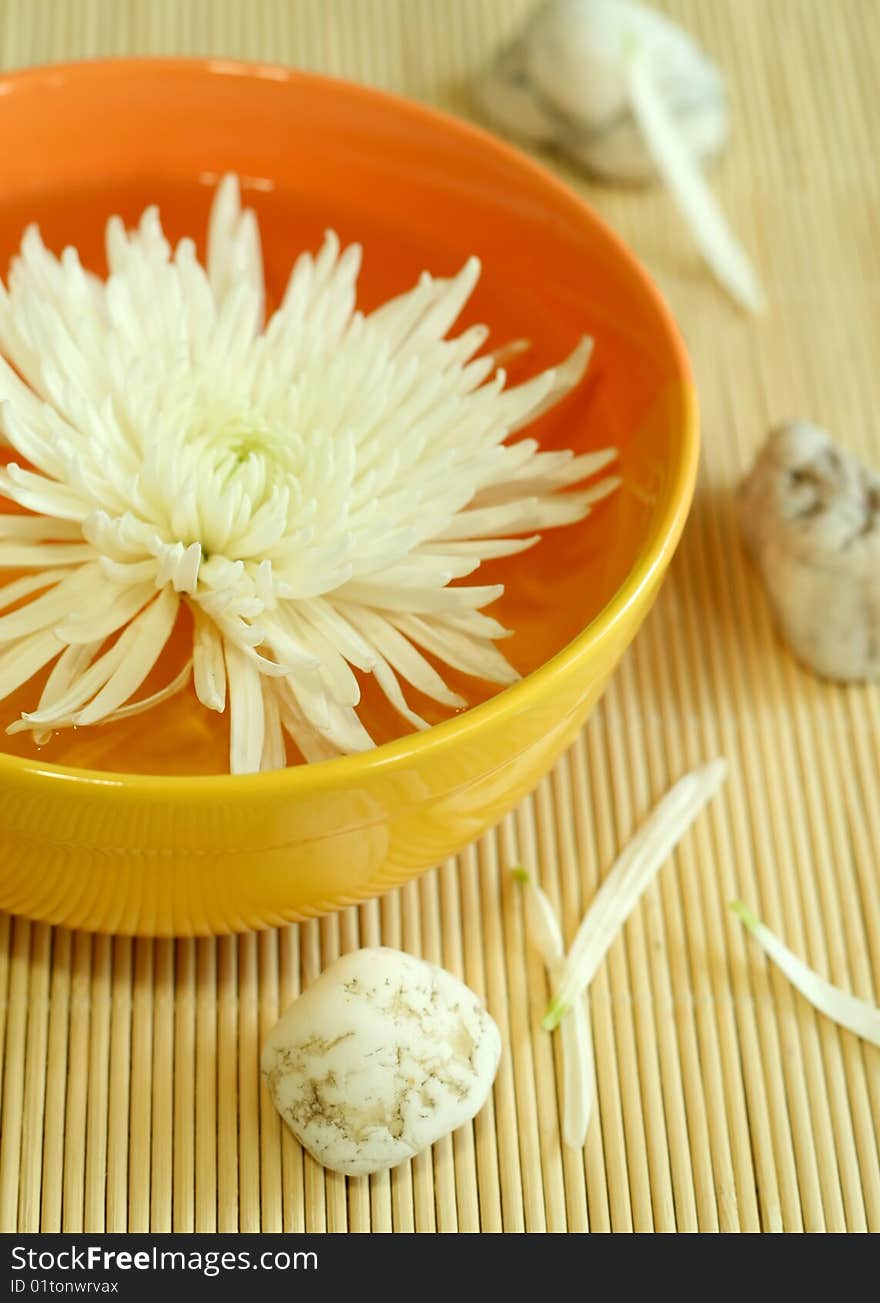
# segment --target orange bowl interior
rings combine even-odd
[[[365,247],[358,304],[367,309],[412,285],[421,271],[449,275],[472,253],[482,259],[484,275],[459,325],[482,321],[491,328],[489,347],[526,337],[532,348],[510,367],[514,381],[561,360],[584,333],[597,341],[588,377],[578,390],[529,431],[547,447],[596,448],[612,444],[620,450],[624,488],[580,524],[548,533],[536,549],[481,568],[479,582],[505,582],[506,592],[491,612],[515,632],[503,650],[526,676],[572,642],[603,611],[662,528],[683,473],[680,410],[687,367],[678,338],[644,275],[611,233],[568,192],[519,155],[463,124],[363,88],[295,73],[219,62],[122,61],[32,71],[5,79],[0,111],[5,144],[0,166],[0,269],[4,272],[28,222],[36,221],[51,249],[75,244],[88,268],[103,273],[103,227],[113,212],[134,224],[147,204],[158,203],[168,237],[204,236],[213,185],[223,172],[235,169],[260,220],[270,301],[278,299],[297,251],[318,246],[327,227]],[[202,710],[191,691],[144,716],[103,728],[63,732],[38,751],[28,733],[0,741],[0,749],[32,766],[61,765],[121,773],[197,775],[225,771],[227,719]],[[409,729],[365,683],[363,717],[381,742],[401,736]],[[36,679],[0,705],[0,728],[33,703],[42,685]],[[179,638],[144,689],[159,687],[180,659],[188,631],[183,622]],[[474,705],[493,695],[492,687],[453,673],[453,685]],[[435,723],[445,718],[440,708],[412,693],[414,706]]]

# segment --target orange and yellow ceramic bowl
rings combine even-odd
[[[447,275],[475,252],[485,269],[466,319],[486,321],[497,343],[525,336],[534,344],[522,366],[537,370],[563,357],[584,332],[596,338],[588,381],[542,420],[538,433],[545,447],[619,447],[624,486],[583,523],[553,532],[531,551],[487,567],[486,582],[506,581],[498,615],[517,632],[504,649],[524,678],[493,697],[471,683],[472,708],[417,735],[398,736],[366,754],[244,778],[223,773],[226,720],[203,721],[193,700],[182,698],[127,723],[60,737],[38,752],[23,734],[0,754],[0,908],[68,926],[119,933],[198,935],[257,928],[312,916],[374,895],[421,872],[487,830],[529,791],[571,741],[648,611],[680,535],[692,496],[698,452],[695,396],[684,348],[667,310],[636,259],[581,200],[516,151],[462,122],[370,89],[280,68],[215,61],[136,60],[48,67],[0,77],[0,262],[3,272],[27,222],[36,220],[51,247],[73,243],[99,272],[103,224],[113,211],[133,221],[148,203],[158,202],[171,237],[203,231],[213,185],[220,174],[236,170],[261,221],[270,294],[283,286],[294,253],[317,244],[328,225],[366,247],[360,294],[366,307],[410,286],[422,269]],[[0,727],[17,712],[4,702]]]

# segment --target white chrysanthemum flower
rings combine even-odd
[[[392,705],[416,728],[427,726],[405,701],[401,680],[449,708],[467,704],[443,682],[436,661],[502,685],[517,675],[493,643],[506,631],[479,609],[499,596],[502,586],[461,585],[483,560],[519,552],[536,541],[534,531],[579,520],[617,481],[559,494],[605,467],[614,453],[540,452],[534,440],[505,441],[579,382],[590,352],[585,339],[559,367],[510,389],[493,356],[476,356],[488,333],[480,326],[446,338],[479,277],[474,258],[450,281],[423,276],[416,287],[366,316],[354,310],[361,250],[328,234],[319,255],[298,257],[280,306],[265,325],[261,246],[254,213],[240,208],[238,182],[229,176],[218,187],[210,220],[206,269],[188,238],[171,250],[154,207],[130,233],[116,217],[106,225],[107,281],[85,272],[73,248],[54,258],[31,226],[0,295],[2,433],[23,462],[0,468],[0,493],[25,510],[0,516],[0,566],[17,572],[0,597],[0,699],[52,664],[41,697],[9,730],[31,729],[38,740],[65,726],[101,724],[149,708],[192,681],[205,708],[230,712],[230,767],[236,773],[285,765],[285,730],[308,760],[365,749],[373,745],[356,712],[361,695],[356,671],[373,674]],[[172,633],[184,602],[193,614],[192,659],[166,688],[143,701],[136,698]]]

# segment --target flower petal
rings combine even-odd
[[[419,691],[430,698],[455,709],[466,707],[466,700],[447,686],[440,675],[403,634],[381,613],[362,606],[352,605],[344,608],[351,622],[373,646],[379,657],[384,661]],[[384,688],[382,678],[377,674],[377,679]]]
[[[0,542],[0,567],[19,568],[66,566],[80,565],[95,558],[95,551],[90,545],[83,543],[55,544],[49,543],[41,543],[29,545],[24,543]]]
[[[89,591],[94,591],[98,568],[94,565],[87,565],[71,574],[67,572],[60,582],[38,597],[8,614],[0,617],[0,642],[9,642],[34,632],[54,626],[68,616],[71,610],[81,605]],[[63,638],[59,637],[59,642],[65,642]]]
[[[69,604],[64,618],[56,627],[56,633],[62,641],[69,644],[80,643],[102,642],[135,617],[156,596],[156,584],[150,581],[123,588],[106,585],[98,588],[97,600],[92,606],[71,610]],[[87,567],[91,583],[99,567]]]
[[[730,907],[741,920],[764,951],[802,995],[820,1012],[848,1031],[880,1047],[880,1008],[832,984],[818,974],[796,955],[740,901],[734,901]]]
[[[26,575],[0,588],[0,611],[19,602],[24,598],[36,592],[49,588],[67,575],[68,571],[62,569],[44,571],[34,575]]]
[[[103,718],[99,723],[106,724],[113,723],[145,713],[175,696],[185,688],[190,680],[192,672],[192,662],[188,661],[170,682],[147,697],[121,707]]]
[[[265,720],[264,741],[260,767],[262,771],[271,771],[284,768],[287,762],[286,749],[283,733],[280,705],[277,693],[264,688],[263,699]]]
[[[192,604],[191,609],[194,621],[193,658],[194,686],[199,700],[209,709],[222,713],[225,709],[227,680],[222,638],[213,621],[206,617],[197,604]]]
[[[220,307],[234,289],[243,282],[263,299],[263,283],[262,253],[259,233],[253,212],[249,210],[242,211],[238,178],[228,173],[222,179],[215,193],[209,222],[207,260],[208,277],[217,303]]]
[[[254,773],[260,769],[265,739],[265,714],[261,676],[253,662],[233,643],[224,641],[224,650],[229,691],[230,719],[230,772],[234,774]]]
[[[110,713],[138,688],[158,656],[171,631],[179,602],[178,596],[170,590],[164,590],[145,611],[141,612],[121,633],[115,643],[86,669],[84,673],[51,705],[32,712],[23,712],[22,718],[30,724],[58,727],[81,722],[76,713],[90,701],[89,713],[92,722],[103,713]],[[131,685],[125,694],[124,689],[127,684]]]
[[[18,541],[40,542],[53,541],[83,541],[82,529],[77,521],[61,520],[50,517],[15,514],[0,515],[0,539]]]
[[[0,655],[0,699],[6,698],[16,689],[31,678],[62,651],[62,645],[51,630],[41,630],[30,635],[13,644]]]
[[[156,663],[174,627],[180,600],[172,590],[166,589],[128,626],[126,633],[136,630],[126,655],[97,694],[75,717],[74,722],[80,725],[95,723],[104,719],[122,706],[141,685]]]
[[[409,639],[451,666],[475,677],[502,684],[514,683],[521,676],[491,642],[473,637],[431,618],[394,612],[389,618],[397,629]]]
[[[281,718],[284,729],[289,734],[307,762],[316,762],[337,757],[340,753],[339,748],[334,745],[308,721],[298,705],[295,695],[286,683],[282,682],[277,689]]]

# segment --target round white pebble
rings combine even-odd
[[[267,1038],[260,1063],[274,1104],[299,1141],[323,1166],[350,1175],[362,1175],[392,1167],[415,1155],[474,1117],[487,1098],[499,1064],[501,1044],[498,1028],[478,997],[451,973],[417,958],[386,947],[355,951],[340,958],[290,1006]]]

